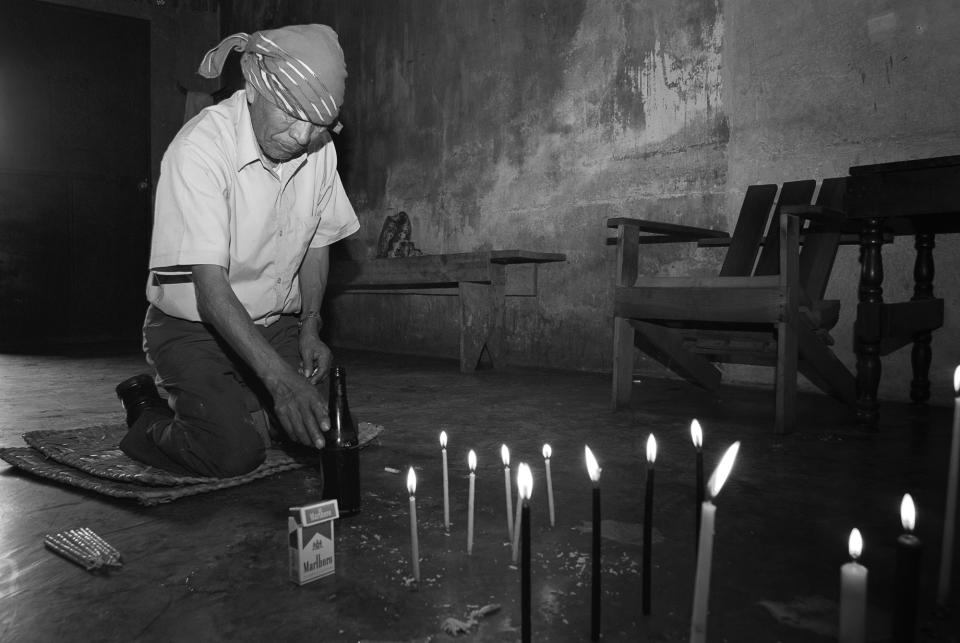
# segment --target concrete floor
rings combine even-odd
[[[318,477],[312,469],[288,472],[238,487],[149,508],[63,487],[0,465],[0,641],[291,641],[511,641],[519,638],[519,579],[507,542],[500,444],[511,447],[513,463],[528,461],[534,468],[533,545],[533,638],[537,641],[581,641],[589,636],[590,488],[583,461],[583,445],[589,443],[603,466],[603,634],[610,641],[680,641],[688,637],[693,582],[694,456],[687,427],[694,416],[704,424],[707,473],[732,441],[743,441],[738,462],[719,499],[708,637],[712,641],[835,641],[839,576],[850,528],[859,526],[865,538],[864,564],[869,568],[869,640],[888,639],[900,494],[910,491],[918,503],[918,535],[925,544],[919,641],[957,641],[957,605],[938,615],[932,607],[939,557],[951,409],[935,408],[918,415],[905,405],[884,404],[880,433],[865,436],[851,427],[849,412],[823,397],[803,396],[799,431],[783,438],[771,434],[772,398],[768,391],[729,388],[714,396],[673,380],[646,380],[635,386],[633,412],[608,412],[609,377],[593,374],[515,370],[459,374],[456,362],[361,353],[340,353],[348,374],[350,402],[356,418],[386,426],[379,444],[362,452],[364,507],[360,515],[337,522],[337,575],[299,588],[288,581],[286,508],[317,499]],[[143,369],[136,349],[40,356],[0,355],[0,446],[19,446],[24,431],[123,421],[112,392],[116,382]],[[80,526],[92,528],[125,554],[125,566],[107,575],[91,574],[44,549],[42,535]],[[644,446],[651,430],[659,441],[654,532],[652,616],[640,612],[640,522],[643,516]],[[422,584],[411,584],[406,469],[417,467]],[[472,557],[466,556],[467,450],[479,453],[476,546]],[[444,428],[450,436],[452,531],[444,535],[438,433]],[[454,638],[441,633],[442,622],[488,604],[501,605],[469,634]],[[551,443],[558,525],[549,528],[541,451],[543,442]]]

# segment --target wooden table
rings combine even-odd
[[[536,295],[538,264],[566,261],[565,254],[522,250],[496,250],[487,251],[352,261],[336,261],[331,264],[329,286],[333,295],[344,292],[456,294],[460,299],[460,365],[463,372],[474,371],[486,355],[491,366],[504,366],[504,332],[505,298],[508,294]]]
[[[930,394],[929,370],[932,353],[932,331],[943,325],[943,301],[933,295],[934,264],[932,252],[937,234],[960,232],[960,155],[854,167],[850,167],[843,210],[845,232],[858,233],[861,250],[861,269],[854,337],[857,362],[857,424],[874,431],[878,423],[877,393],[881,374],[881,357],[912,342],[912,362],[911,399],[916,403],[926,403]],[[884,301],[882,288],[884,273],[881,251],[885,236],[915,236],[916,257],[913,268],[914,291],[910,301],[892,303]]]

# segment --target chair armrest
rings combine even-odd
[[[691,226],[625,217],[609,218],[606,224],[608,228],[630,228],[640,233],[639,244],[668,243],[690,241],[697,241],[708,238],[729,239],[729,234],[723,231],[713,230]]]

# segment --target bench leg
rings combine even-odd
[[[503,334],[505,311],[505,266],[494,264],[491,268],[491,283],[460,282],[459,287],[460,315],[460,366],[462,373],[475,371],[485,352],[495,368],[505,367]]]
[[[612,391],[611,408],[615,410],[629,407],[631,397],[633,374],[634,350],[634,329],[626,318],[614,317],[614,335],[612,361]]]

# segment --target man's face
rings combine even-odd
[[[309,150],[315,151],[331,140],[326,127],[297,119],[278,108],[248,84],[247,95],[252,126],[257,140],[265,156],[274,161],[286,161],[300,156]]]

